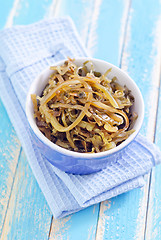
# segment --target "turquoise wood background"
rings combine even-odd
[[[136,239],[161,240],[161,166],[157,166],[151,173],[146,176],[146,184],[144,188],[134,190],[93,206],[60,220],[53,219],[52,214],[28,164],[22,148],[1,101],[0,104],[0,235],[2,239],[43,240],[47,239],[60,240],[103,240],[107,239],[120,240],[132,240]],[[129,73],[141,89],[145,102],[145,117],[142,129],[142,134],[146,135],[150,140],[155,141],[157,145],[161,148],[161,100],[160,83],[161,49],[161,2],[157,0],[76,0],[41,0],[37,1],[29,0],[8,0],[6,1],[1,1],[0,14],[0,28],[9,27],[16,24],[27,24],[32,23],[41,19],[70,15],[74,21],[83,43],[88,49],[89,54],[94,57],[106,60],[122,68]]]

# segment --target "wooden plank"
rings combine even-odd
[[[5,25],[7,21],[8,17],[10,13],[13,8],[14,2],[14,0],[10,0],[6,1],[1,1],[0,14],[1,18],[0,16],[0,28],[3,28]]]
[[[160,183],[161,179],[160,175],[161,169],[161,165],[158,165],[152,172],[151,180],[150,185],[149,202],[148,207],[147,218],[147,222],[145,235],[145,239],[148,240],[156,240],[161,239],[161,217],[160,219],[161,213],[161,194]],[[159,140],[158,143],[160,147],[161,142]]]
[[[3,149],[1,160],[1,184],[0,186],[2,191],[0,191],[2,193],[1,200],[1,214],[0,218],[1,224],[0,223],[1,229],[3,226],[3,239],[13,239],[12,234],[19,237],[14,239],[33,239],[35,235],[39,237],[36,239],[43,239],[47,238],[49,232],[52,215],[41,191],[37,184],[35,183],[35,179],[33,175],[30,170],[28,163],[24,160],[24,156],[20,156],[19,163],[20,161],[20,167],[16,168],[18,162],[18,158],[20,149],[20,145],[10,122],[2,104],[1,103],[0,108],[1,120],[2,118],[0,130],[1,136],[0,149]],[[15,0],[13,5],[11,5],[10,14],[7,15],[6,27],[10,27],[14,22],[16,15],[16,23],[18,24],[25,23],[25,19],[31,19],[29,16],[25,18],[22,12],[26,10],[25,6],[21,9],[23,3],[29,3],[28,1],[22,2]],[[32,18],[33,22],[42,18],[43,11],[40,11]],[[31,220],[32,215],[28,213],[29,206],[25,200],[33,202],[30,205],[31,209],[30,209],[35,219]],[[43,9],[46,2],[41,1],[41,8]],[[30,6],[33,6],[31,1],[29,2],[32,4],[28,4],[28,10],[30,13]],[[33,196],[39,197],[36,200]],[[21,20],[23,15],[23,21]],[[30,235],[30,238],[26,237]],[[14,179],[15,175],[17,177]],[[24,181],[26,183],[23,185]],[[8,208],[8,211],[5,210]]]
[[[48,234],[50,229],[51,219],[51,213],[44,197],[33,175],[25,156],[23,152],[21,152],[20,158],[14,181],[11,197],[9,202],[8,209],[2,233],[2,239],[22,239],[26,240],[31,239],[48,239]]]
[[[150,181],[149,197],[148,201],[147,222],[145,235],[145,239],[148,240],[152,240],[150,239],[156,240],[161,238],[161,217],[160,219],[161,213],[161,190],[160,186],[161,176],[160,177],[161,166],[159,165],[152,170]],[[156,37],[155,42],[157,57],[155,61],[154,69],[153,70],[152,79],[158,78],[156,79],[160,80],[161,48],[160,44],[161,38],[160,31],[161,27],[161,16],[156,20],[156,25],[154,29],[155,35]],[[161,127],[160,129],[161,123],[161,90],[157,89],[158,91],[160,90],[160,95],[158,100],[156,95],[151,96],[152,104],[155,99],[155,104],[158,104],[158,110],[156,126],[155,141],[157,145],[161,148]],[[158,10],[161,10],[161,5],[157,6]],[[151,125],[149,124],[148,128]]]
[[[153,138],[155,127],[155,121],[157,106],[157,100],[159,80],[159,62],[157,65],[158,56],[157,52],[158,48],[156,44],[156,32],[153,31],[160,16],[160,5],[159,1],[155,1],[155,5],[149,0],[147,1],[132,1],[131,11],[130,12],[125,44],[122,61],[122,68],[127,71],[136,82],[142,91],[145,102],[145,118],[142,133],[148,136],[149,139],[153,140]],[[148,200],[149,174],[147,178],[147,183],[145,187],[141,189],[137,189],[117,197],[105,202],[101,206],[97,234],[97,239],[144,239],[147,204]],[[155,69],[155,76],[154,73],[154,67]],[[153,8],[151,8],[152,4],[153,4]]]
[[[27,0],[19,0],[19,4],[15,12],[17,14],[15,14],[13,19],[12,24],[16,25],[17,24],[24,24],[24,25],[33,23],[34,22],[41,20],[47,12],[50,5],[52,1],[53,0],[41,0],[37,1]]]
[[[16,134],[12,126],[5,110],[1,102],[0,103],[0,117],[1,121],[0,128],[0,161],[1,159],[0,166],[0,217],[0,236],[3,225],[5,216],[9,200],[12,187],[13,181],[15,175],[18,159],[20,149],[20,145],[16,136]]]
[[[161,186],[160,188],[161,176],[160,174],[161,170],[161,165],[157,165],[153,170],[151,176],[149,196],[149,200],[147,216],[147,222],[145,239],[148,240],[154,239],[153,240],[161,239]],[[158,101],[158,109],[156,126],[155,141],[156,143],[159,147],[161,149],[161,98],[161,82],[160,84],[160,93]],[[156,41],[156,46],[158,46],[158,58],[156,62],[157,65],[161,66],[161,47],[160,43],[161,39],[160,31],[161,27],[161,16],[157,23],[155,31],[157,36]],[[161,81],[161,77],[160,80]]]
[[[17,165],[20,147],[20,144],[16,136],[16,134],[11,124],[1,100],[0,101],[0,117],[1,121],[0,128],[0,161],[1,159],[0,168],[0,221],[0,236],[2,229],[3,225],[8,204],[12,187],[13,180],[14,178]],[[1,18],[0,23],[0,28],[3,28],[4,26],[8,16],[13,6],[13,0],[5,2],[4,0],[1,4],[0,13]]]
[[[130,5],[130,1],[129,0],[123,1],[116,0],[116,1],[109,0],[109,1],[104,0],[100,8],[100,14],[99,18],[98,23],[93,23],[93,28],[90,30],[88,47],[90,48],[93,53],[94,57],[102,59],[118,66],[119,66],[120,62],[120,57],[121,57],[124,38],[126,25],[127,21],[128,13]],[[91,45],[94,40],[97,45],[93,46]],[[97,33],[95,30],[95,25],[97,25]]]
[[[64,239],[64,240],[68,239],[73,240],[78,239],[76,240],[89,239],[94,240],[95,238],[97,223],[98,214],[99,210],[99,204],[92,206],[85,209],[81,211],[66,217],[62,219],[58,220],[53,219],[51,227],[51,230],[49,239],[51,240],[55,240]]]

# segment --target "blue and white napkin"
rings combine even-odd
[[[68,56],[73,57],[81,57],[88,56],[79,39],[77,32],[70,18],[59,18],[51,20],[45,20],[26,26],[17,26],[2,30],[0,34],[0,95],[13,125],[21,142],[29,163],[43,193],[52,211],[55,218],[60,218],[80,210],[91,205],[110,198],[135,188],[144,186],[144,175],[149,172],[154,165],[161,162],[161,154],[157,147],[140,135],[127,147],[126,156],[124,159],[119,159],[115,162],[109,161],[107,168],[97,173],[89,175],[74,175],[63,172],[50,164],[40,153],[37,148],[33,143],[29,131],[29,126],[25,114],[25,106],[26,96],[31,83],[42,70],[49,65],[53,65],[57,61],[62,60]]]

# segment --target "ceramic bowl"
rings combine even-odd
[[[50,70],[50,66],[41,73],[33,82],[28,93],[26,103],[26,115],[30,126],[30,130],[34,141],[40,151],[46,158],[50,163],[65,172],[75,174],[90,174],[101,170],[106,167],[109,161],[114,161],[126,151],[126,146],[132,142],[139,132],[143,121],[144,115],[144,104],[142,96],[140,91],[135,82],[121,69],[107,62],[100,60],[92,58],[79,58],[74,61],[78,66],[82,66],[83,63],[87,60],[91,60],[93,63],[96,71],[103,73],[105,73],[108,68],[112,68],[112,70],[107,77],[111,78],[115,76],[118,78],[118,82],[122,85],[126,85],[130,89],[135,99],[132,111],[135,111],[138,115],[137,119],[132,128],[136,131],[130,135],[126,140],[116,147],[110,150],[98,153],[80,153],[68,150],[61,147],[53,143],[44,136],[39,129],[36,124],[34,117],[34,112],[33,105],[31,99],[31,94],[35,93],[36,95],[40,96],[42,92],[48,81],[49,76],[53,73],[53,70]],[[62,65],[65,60],[53,64],[56,65]]]

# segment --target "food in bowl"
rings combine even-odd
[[[51,66],[50,69],[54,71],[49,78],[47,84],[43,90],[41,96],[36,96],[36,94],[32,94],[31,96],[34,108],[34,116],[39,130],[52,142],[59,146],[72,151],[84,153],[96,153],[106,151],[116,147],[124,141],[135,131],[132,127],[137,118],[137,114],[131,110],[135,100],[129,89],[124,85],[119,84],[116,76],[111,79],[107,76],[112,70],[112,68],[108,68],[106,72],[102,74],[94,69],[92,61],[88,60],[83,63],[82,66],[77,66],[74,61],[75,60],[69,58],[60,66]]]

